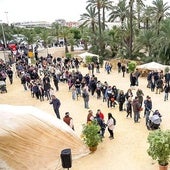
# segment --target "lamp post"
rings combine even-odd
[[[9,12],[5,11],[7,23],[9,27],[9,24],[8,13]]]

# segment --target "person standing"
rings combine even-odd
[[[58,119],[60,119],[60,115],[59,110],[61,103],[59,99],[55,97],[57,96],[53,95],[51,96],[52,100],[50,102],[51,105],[52,103],[54,111]]]
[[[166,83],[163,89],[164,91],[164,101],[168,100],[168,95],[170,91],[170,87],[169,87],[168,83]]]
[[[87,123],[92,123],[90,122],[94,121],[93,111],[91,110],[88,111],[87,119]]]
[[[100,109],[98,109],[97,112],[98,115],[99,113],[99,117],[103,120],[104,120],[104,114],[102,113]]]
[[[13,72],[11,68],[9,67],[6,72],[9,78],[10,84],[14,83],[13,82]]]
[[[120,92],[118,96],[118,100],[117,98],[119,105],[119,111],[123,111],[123,105],[125,101],[125,97],[124,92],[123,90],[120,90]]]
[[[86,88],[84,88],[83,91],[82,96],[84,100],[84,108],[89,109],[89,94]]]
[[[143,98],[144,94],[142,90],[140,89],[139,88],[136,92],[136,94],[138,98],[139,104],[140,102],[140,107],[142,107],[143,102]]]
[[[59,86],[58,85],[59,81],[59,77],[58,76],[54,74],[53,77],[53,82],[57,92],[58,90],[59,92]]]
[[[145,101],[144,99],[144,106],[145,108],[144,113],[144,117],[146,117],[146,126],[149,119],[150,113],[152,109],[152,102],[151,97],[147,96],[146,99]]]
[[[139,86],[139,81],[138,80],[141,74],[137,68],[135,72],[134,73],[134,74],[136,78],[136,86]]]
[[[99,117],[101,116],[97,113],[96,112],[96,117],[94,117],[94,121],[95,119],[100,127],[100,129],[99,134],[100,134],[102,138],[104,138],[105,128],[106,127],[104,121]]]
[[[157,81],[155,82],[156,88],[156,94],[160,94],[163,88],[163,82],[162,78],[159,77]]]
[[[124,64],[121,66],[122,74],[123,72],[123,77],[125,77],[126,68]]]
[[[132,96],[129,96],[127,100],[126,108],[127,106],[126,110],[127,114],[126,118],[127,116],[127,119],[129,115],[132,119]]]
[[[110,139],[114,139],[114,132],[113,131],[116,119],[115,121],[115,119],[110,112],[109,114],[108,112],[108,120],[107,121],[108,131],[110,135],[109,137]]]
[[[134,116],[134,122],[137,123],[140,117],[139,111],[140,113],[141,106],[138,100],[138,97],[136,96],[132,103],[133,110]]]
[[[73,120],[70,116],[69,112],[66,112],[64,117],[63,120],[64,122],[74,130]]]
[[[118,69],[118,73],[122,72],[121,71],[121,63],[120,60],[117,64]]]
[[[27,84],[26,86],[27,83],[26,74],[24,73],[22,74],[20,80],[21,78],[21,83],[23,86],[25,91],[26,89],[27,91]]]

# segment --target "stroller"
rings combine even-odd
[[[5,81],[0,81],[0,93],[2,93],[6,92],[7,93],[6,85]]]
[[[147,129],[150,130],[155,130],[160,128],[160,125],[162,121],[161,117],[162,117],[158,110],[155,110],[155,111],[151,117],[149,119],[147,123]]]

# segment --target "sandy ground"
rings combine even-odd
[[[105,120],[107,120],[107,113],[111,112],[117,120],[117,124],[114,131],[115,133],[115,139],[110,141],[108,132],[106,129],[105,136],[103,142],[99,144],[97,151],[87,156],[77,160],[74,160],[72,166],[71,170],[88,170],[86,169],[95,170],[114,170],[112,169],[121,170],[153,170],[157,169],[157,162],[152,160],[148,155],[146,151],[148,147],[147,141],[147,137],[149,132],[145,126],[145,120],[142,112],[141,115],[140,123],[135,124],[131,118],[126,119],[126,112],[118,112],[118,106],[112,109],[107,107],[106,103],[99,99],[90,96],[90,103],[89,105],[91,110],[96,114],[97,109],[101,109],[105,116]],[[29,105],[34,106],[47,112],[55,116],[52,106],[50,105],[48,101],[41,102],[31,97],[30,91],[24,91],[23,87],[20,83],[20,79],[16,77],[14,78],[14,82],[11,86],[7,79],[7,86],[8,94],[0,94],[0,104],[23,105]],[[78,135],[81,135],[82,124],[86,122],[86,118],[88,110],[84,108],[84,104],[82,98],[79,98],[79,100],[73,101],[71,98],[71,92],[69,92],[67,84],[63,83],[59,83],[59,92],[55,92],[56,96],[61,100],[61,106],[60,113],[62,118],[67,110],[69,112],[74,121],[75,130]],[[139,86],[135,89],[139,88],[143,89],[145,96],[147,95],[151,96],[153,104],[153,110],[159,109],[163,116],[163,121],[161,125],[161,129],[170,129],[170,116],[169,101],[163,102],[163,94],[156,94],[148,89],[146,87],[146,82],[145,78],[139,78]],[[115,85],[126,92],[129,87],[129,76],[127,73],[124,79],[121,74],[118,74],[116,69],[112,71],[109,76],[102,67],[101,73],[95,74],[101,82],[107,81],[111,85]],[[59,56],[63,55],[63,49],[59,48],[61,49],[51,51],[52,55]],[[83,74],[88,73],[87,68],[82,68],[81,66],[80,70]],[[133,90],[134,96],[137,90]]]

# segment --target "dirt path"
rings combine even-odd
[[[146,142],[148,131],[145,126],[145,120],[142,112],[141,115],[140,123],[136,124],[132,121],[134,120],[126,117],[126,111],[120,112],[118,110],[118,106],[112,109],[107,107],[105,102],[100,99],[96,99],[96,97],[90,97],[90,108],[95,114],[99,107],[105,116],[105,120],[107,120],[107,113],[111,112],[117,120],[117,124],[115,130],[115,139],[111,140],[108,138],[109,134],[107,129],[105,133],[105,137],[103,141],[98,147],[96,152],[78,160],[74,160],[72,170],[88,170],[86,169],[95,170],[110,170],[114,169],[119,170],[153,170],[157,169],[157,165],[156,161],[152,161],[150,157],[148,156],[146,151],[148,146]],[[41,102],[31,97],[30,92],[28,91],[24,91],[19,78],[15,78],[14,82],[11,86],[7,79],[7,84],[8,94],[0,94],[0,104],[23,105],[29,105],[34,106],[47,112],[55,116],[52,108],[48,101]],[[73,118],[76,132],[79,135],[81,135],[82,124],[86,122],[87,110],[82,106],[84,106],[82,98],[77,101],[73,101],[71,98],[71,92],[69,92],[67,84],[63,83],[59,83],[59,92],[55,92],[56,96],[60,99],[62,104],[60,110],[62,118],[67,110],[68,110]],[[165,102],[163,100],[163,94],[159,94],[151,93],[149,89],[146,88],[146,80],[143,78],[139,78],[139,88],[143,89],[145,96],[147,95],[151,96],[153,103],[153,109],[159,109],[163,116],[163,122],[160,128],[165,129],[170,128],[170,118],[169,101]],[[128,73],[123,79],[122,75],[117,73],[117,70],[113,70],[109,76],[102,68],[101,73],[96,75],[101,82],[107,81],[111,85],[116,85],[120,89],[126,91],[129,87],[129,77]],[[63,55],[62,49],[54,53],[57,56]],[[87,68],[81,68],[80,69],[83,74],[87,73]],[[133,90],[133,94],[135,95],[136,90]]]

